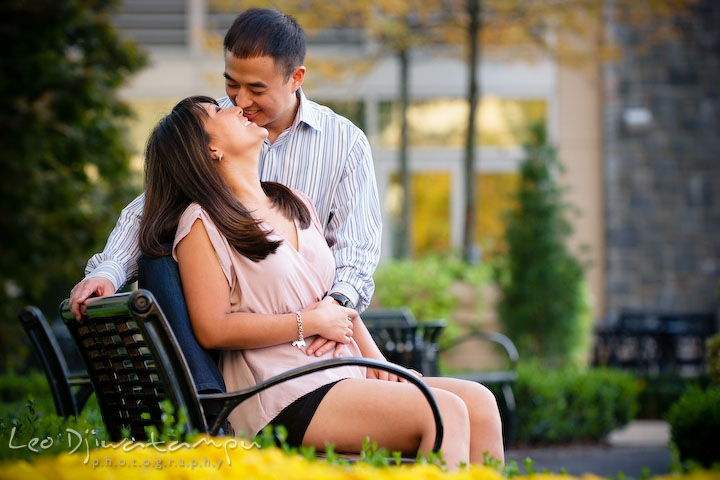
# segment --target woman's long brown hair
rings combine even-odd
[[[198,203],[208,214],[220,231],[238,252],[254,261],[258,261],[275,252],[283,241],[268,239],[268,233],[260,227],[260,223],[236,198],[217,170],[209,148],[210,138],[204,128],[204,120],[209,117],[201,104],[205,103],[218,104],[215,100],[208,97],[197,96],[187,98],[179,102],[168,115],[161,120],[150,135],[145,150],[145,205],[140,227],[139,240],[140,249],[146,256],[155,257],[169,254],[169,244],[173,241],[180,217],[186,208],[193,202]],[[262,188],[274,204],[289,218],[296,219],[303,230],[309,227],[311,220],[310,213],[306,205],[285,186],[271,182],[262,182]]]

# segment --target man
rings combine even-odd
[[[379,258],[381,226],[381,217],[370,147],[364,134],[349,121],[326,108],[306,99],[301,88],[307,70],[303,65],[305,54],[305,34],[294,19],[275,10],[251,9],[239,15],[226,34],[224,41],[226,96],[218,101],[223,109],[235,105],[242,108],[244,117],[268,130],[269,135],[263,146],[259,159],[260,178],[265,181],[275,181],[304,192],[313,200],[324,227],[324,233],[336,261],[335,281],[330,294],[339,304],[362,311],[368,306],[374,287],[372,276]],[[77,317],[90,295],[109,296],[137,276],[137,265],[140,254],[137,237],[144,204],[144,195],[140,195],[123,210],[103,252],[92,257],[86,268],[86,278],[74,287],[70,296],[71,309]],[[330,343],[311,345],[308,351],[320,355],[332,348]]]

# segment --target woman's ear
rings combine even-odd
[[[212,148],[209,148],[211,156],[213,159],[219,162],[222,160],[223,156],[222,152],[219,152],[218,150],[211,147]]]

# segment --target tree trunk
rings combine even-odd
[[[480,0],[467,0],[467,6],[470,19],[468,32],[469,52],[468,64],[469,70],[469,84],[468,99],[469,105],[468,126],[466,140],[464,160],[465,188],[465,218],[463,236],[463,256],[467,262],[474,263],[478,261],[474,237],[476,211],[475,196],[475,148],[476,116],[479,94],[478,76],[477,72],[479,64],[480,54],[479,35],[481,28],[481,9]]]
[[[399,168],[400,180],[402,188],[402,194],[401,217],[398,232],[398,239],[399,243],[396,253],[398,258],[408,258],[410,251],[410,214],[411,180],[408,165],[408,136],[407,115],[409,92],[409,66],[408,51],[402,48],[397,54],[400,65],[400,73],[399,92],[401,124],[399,153]]]

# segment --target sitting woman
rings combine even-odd
[[[325,295],[333,283],[335,264],[314,207],[306,195],[275,183],[259,181],[258,155],[268,131],[246,120],[240,108],[221,109],[211,97],[191,97],[180,102],[155,128],[146,147],[146,203],[141,225],[140,245],[145,255],[163,254],[162,244],[174,239],[173,254],[177,260],[194,333],[203,347],[222,350],[220,367],[229,391],[254,385],[274,375],[319,360],[304,350],[317,335],[335,343],[334,356],[384,359],[356,311],[342,307]],[[428,403],[416,387],[392,376],[358,367],[340,367],[308,375],[271,388],[239,405],[228,418],[236,432],[252,436],[270,424],[287,426],[290,445],[310,445],[322,450],[331,442],[339,452],[358,452],[366,435],[387,449],[412,455],[430,451],[436,430]],[[480,384],[449,378],[425,378],[436,398],[446,427],[442,450],[449,468],[455,468],[462,462],[482,462],[484,452],[503,460],[501,424],[496,399]]]

